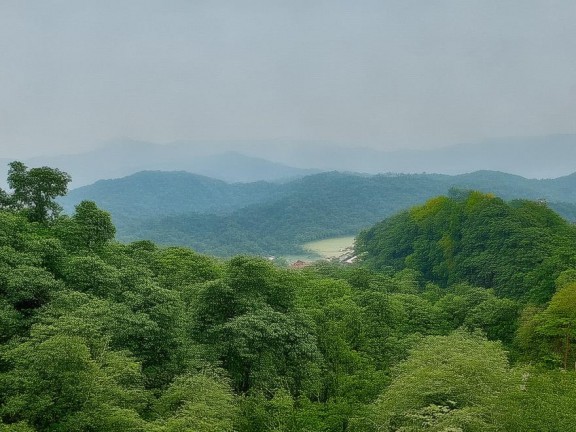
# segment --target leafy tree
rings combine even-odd
[[[171,289],[181,290],[186,286],[218,278],[221,273],[221,271],[215,260],[197,253],[189,249],[181,247],[171,247],[155,251],[153,269],[161,286]]]
[[[465,326],[471,329],[479,329],[483,331],[490,340],[498,340],[509,345],[513,341],[517,329],[517,325],[520,309],[519,304],[514,300],[503,298],[492,297],[478,305],[469,311],[464,322]]]
[[[83,201],[76,206],[74,215],[70,218],[60,218],[56,225],[56,233],[62,239],[69,249],[75,252],[84,251],[100,251],[104,245],[113,240],[116,231],[111,219],[110,214],[98,208],[94,202],[90,201]]]
[[[145,405],[145,395],[141,388],[141,379],[139,365],[123,353],[106,350],[92,354],[81,337],[57,335],[44,340],[29,340],[7,351],[2,358],[11,365],[9,371],[0,375],[3,385],[2,396],[5,402],[0,409],[0,414],[11,422],[25,421],[39,430],[63,431],[77,431],[90,430],[103,432],[113,430],[142,431],[143,422],[137,413]]]
[[[372,417],[365,425],[368,431],[371,424],[376,426],[375,430],[390,431],[396,430],[417,431],[443,431],[452,430],[481,431],[498,430],[491,415],[492,408],[498,404],[499,394],[514,386],[516,382],[515,375],[511,373],[505,353],[499,343],[487,341],[480,335],[458,331],[446,336],[429,336],[411,352],[410,357],[395,369],[392,382],[374,405]]]
[[[8,185],[14,191],[10,196],[3,191],[0,197],[1,202],[6,207],[20,210],[24,210],[29,220],[35,222],[46,222],[55,218],[61,210],[60,205],[56,203],[55,198],[66,194],[68,185],[72,178],[66,173],[54,168],[44,167],[28,169],[22,162],[14,161],[9,164],[8,181]]]
[[[317,364],[320,358],[316,342],[307,323],[297,317],[275,311],[267,307],[251,313],[244,314],[234,318],[215,330],[220,342],[223,366],[230,374],[234,388],[240,392],[245,393],[252,389],[272,389],[282,387],[288,388],[292,394],[297,395],[306,387],[317,372]]]
[[[525,368],[520,371],[521,375],[521,384],[515,388],[503,394],[498,405],[494,407],[493,415],[502,430],[513,432],[535,431],[542,432],[571,431],[576,423],[576,413],[574,409],[574,402],[576,398],[576,373],[561,370],[545,371],[539,371],[534,368]]]
[[[22,314],[13,307],[9,302],[2,298],[0,298],[0,343],[4,343],[14,336],[20,333],[24,326],[24,320]]]
[[[225,432],[232,431],[236,412],[235,398],[228,383],[220,377],[205,373],[178,376],[174,381],[163,393],[155,404],[155,411],[161,418],[154,423],[159,426],[158,432],[177,432],[188,430],[199,432],[209,432],[218,431]]]
[[[97,256],[86,255],[84,256],[75,256],[68,259],[64,267],[65,279],[68,286],[73,289],[79,291],[89,293],[103,297],[110,296],[118,292],[121,288],[121,282],[119,270],[105,262]]]
[[[548,306],[542,311],[534,314],[523,322],[519,334],[518,342],[531,357],[540,362],[546,363],[551,359],[547,356],[552,354],[556,361],[554,363],[560,362],[565,370],[572,367],[576,358],[573,342],[576,337],[576,283],[570,283],[560,288],[552,298]],[[547,347],[543,349],[543,344]]]
[[[6,300],[11,303],[16,310],[26,313],[43,305],[48,302],[53,293],[63,288],[61,281],[56,280],[52,274],[41,268],[33,266],[21,265],[10,270],[6,277],[4,286],[0,288],[3,293]]]
[[[426,203],[383,221],[360,234],[357,239],[357,252],[372,269],[381,270],[391,266],[398,270],[405,268],[415,269],[422,273],[425,279],[445,287],[462,282],[495,290],[496,294],[514,298],[531,298],[540,303],[548,300],[554,293],[554,279],[563,271],[576,265],[576,255],[573,245],[576,240],[576,229],[546,207],[530,201],[519,200],[508,203],[499,198],[478,192],[470,192],[464,195],[434,198]]]
[[[0,421],[0,432],[34,432],[36,431],[25,422],[20,422],[7,425],[5,424]]]

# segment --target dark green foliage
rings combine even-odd
[[[102,210],[98,209],[95,203],[91,201],[84,201],[76,206],[76,210],[74,214],[71,218],[60,218],[56,224],[56,229],[60,238],[71,249],[75,249],[79,251],[96,251],[100,249],[107,243],[114,239],[115,233],[115,228],[108,213]]]
[[[279,185],[264,182],[228,184],[223,181],[182,171],[178,172],[144,171],[121,179],[101,180],[91,185],[72,190],[68,195],[60,200],[67,210],[71,212],[76,204],[84,200],[95,201],[101,207],[111,212],[115,217],[144,218],[160,215],[180,214],[189,212],[221,214],[243,207],[268,200],[283,188]]]
[[[71,180],[70,176],[66,173],[54,168],[45,167],[28,169],[22,162],[14,161],[9,164],[8,179],[8,185],[14,192],[10,195],[3,191],[0,193],[0,207],[16,209],[24,211],[30,221],[37,222],[46,222],[56,217],[61,209],[60,205],[56,203],[55,198],[66,194],[68,184]]]
[[[143,393],[140,385],[141,379],[138,364],[123,353],[106,351],[92,354],[82,338],[73,336],[55,335],[44,340],[34,338],[6,351],[3,357],[11,366],[10,371],[1,375],[4,403],[0,410],[0,414],[12,421],[24,420],[39,430],[63,431],[78,430],[106,431],[111,430],[141,430],[143,421],[139,419],[135,409],[143,407]]]
[[[199,341],[210,344],[216,349],[216,354],[230,374],[235,389],[243,394],[253,389],[269,389],[284,386],[294,394],[300,393],[305,382],[310,379],[319,357],[318,351],[309,323],[295,312],[293,276],[286,272],[275,269],[269,262],[261,259],[239,256],[227,263],[223,280],[203,284],[199,289],[194,331]]]
[[[297,316],[280,313],[267,308],[232,318],[220,327],[213,330],[219,342],[223,367],[230,373],[234,388],[241,393],[245,393],[252,389],[266,390],[284,386],[294,395],[299,395],[307,381],[314,378],[315,369],[320,358],[315,339],[310,333],[310,329],[306,322]]]

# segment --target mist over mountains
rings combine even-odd
[[[350,145],[307,141],[254,141],[176,142],[164,145],[141,141],[121,140],[106,143],[93,151],[70,155],[38,157],[24,161],[29,166],[48,166],[57,167],[71,174],[73,179],[72,188],[90,184],[98,180],[119,178],[144,170],[185,171],[229,182],[285,181],[324,171],[334,170],[375,174],[380,173],[435,173],[455,175],[482,170],[493,170],[519,175],[528,178],[553,178],[568,175],[576,170],[576,134],[566,134],[524,138],[507,138],[493,139],[478,143],[464,144],[429,150],[410,150],[384,151]],[[1,178],[5,178],[6,166],[10,159],[1,161]]]
[[[56,167],[72,175],[72,187],[78,187],[90,184],[102,179],[113,179],[148,170],[177,171],[181,170],[230,182],[251,182],[260,180],[279,181],[295,178],[318,172],[319,170],[295,168],[253,156],[247,156],[231,150],[221,149],[208,143],[193,145],[182,143],[163,145],[139,141],[124,140],[116,142],[111,142],[100,148],[89,152],[69,155],[38,157],[26,160],[25,163],[30,166],[47,166]],[[2,169],[6,171],[6,165],[10,160],[4,160]]]
[[[81,200],[93,200],[100,207],[110,212],[118,229],[118,238],[123,241],[150,239],[162,244],[183,244],[202,252],[225,256],[241,253],[264,254],[281,254],[298,252],[303,242],[342,235],[353,235],[381,219],[440,194],[448,194],[451,188],[472,189],[492,193],[505,199],[542,199],[568,220],[576,220],[576,174],[569,174],[576,171],[576,135],[554,135],[545,137],[503,139],[431,150],[407,150],[391,152],[349,147],[337,147],[315,142],[223,142],[201,143],[179,142],[165,145],[127,140],[111,143],[90,152],[58,157],[37,158],[25,161],[30,166],[52,166],[67,172],[73,177],[72,190],[61,202],[69,214]]]
[[[426,150],[413,150],[381,151],[364,147],[362,148],[313,143],[290,146],[289,142],[275,150],[265,146],[255,147],[252,153],[249,148],[246,154],[255,154],[293,166],[303,168],[314,167],[325,171],[334,170],[373,173],[435,173],[455,175],[484,170],[500,171],[518,175],[528,178],[554,178],[567,175],[576,171],[576,134],[559,134],[535,137],[522,137],[496,138],[476,143],[461,144]]]

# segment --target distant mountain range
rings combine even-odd
[[[220,151],[208,143],[193,145],[178,143],[170,145],[162,145],[139,141],[125,140],[111,143],[99,149],[84,153],[68,155],[32,158],[24,161],[28,166],[48,166],[58,168],[70,174],[73,180],[72,187],[79,187],[93,183],[101,179],[115,179],[146,170],[185,171],[218,179],[228,182],[252,182],[261,180],[272,181],[287,181],[321,171],[314,169],[296,168],[254,156],[249,156],[233,151]],[[0,160],[0,175],[3,180],[6,176],[8,159]]]
[[[454,175],[483,170],[499,171],[520,175],[527,178],[554,178],[576,172],[576,134],[559,134],[536,137],[516,137],[491,139],[476,143],[461,144],[426,150],[413,150],[381,151],[366,147],[360,148],[351,146],[316,143],[298,143],[284,142],[275,147],[268,145],[255,145],[251,148],[247,146],[243,152],[247,154],[257,154],[261,157],[282,162],[291,166],[303,168],[312,167],[325,171],[333,170],[372,173],[438,173]]]
[[[438,173],[454,175],[483,170],[501,171],[529,178],[556,178],[576,171],[576,134],[522,138],[502,138],[429,150],[382,151],[350,145],[335,145],[331,143],[294,141],[177,142],[164,145],[141,141],[121,140],[106,143],[101,148],[81,154],[33,158],[23,161],[30,166],[46,165],[59,168],[71,174],[73,179],[73,187],[88,185],[100,179],[115,179],[146,170],[185,171],[218,179],[228,182],[287,181],[320,172],[333,171],[357,172],[373,174],[382,173]],[[9,160],[0,160],[0,179],[4,179]]]
[[[456,176],[433,174],[391,175],[364,175],[335,172],[320,173],[284,183],[261,182],[233,184],[183,172],[156,172],[138,173],[122,179],[101,181],[72,191],[61,201],[68,211],[72,211],[74,205],[85,199],[94,200],[101,207],[111,212],[118,229],[118,239],[126,241],[150,239],[162,244],[178,244],[190,246],[202,252],[225,256],[239,253],[270,254],[296,253],[303,242],[340,235],[354,235],[378,221],[408,207],[419,204],[436,195],[449,193],[451,188],[474,189],[493,193],[506,199],[522,198],[543,200],[569,220],[576,220],[576,174],[554,179],[536,180],[494,171],[482,171]]]

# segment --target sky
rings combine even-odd
[[[380,149],[431,148],[504,136],[529,136],[576,132],[576,2],[572,0],[230,0],[0,0],[0,157],[24,157],[84,151],[111,139],[126,138],[163,143],[175,141],[317,141]]]

